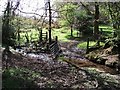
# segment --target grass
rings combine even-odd
[[[55,36],[58,36],[58,40],[64,42],[68,42],[72,39],[76,39],[74,38],[75,36],[76,38],[77,34],[78,31],[77,30],[73,30],[73,34],[74,37],[73,37],[70,36],[71,32],[70,33],[70,28],[66,27],[64,27],[57,29],[53,28],[52,31],[52,38],[55,38]],[[113,28],[110,26],[100,25],[99,28],[102,28],[102,32],[103,30],[102,35],[105,37],[111,37],[112,36]],[[28,32],[29,40],[31,37],[30,36],[32,35],[32,40],[34,41],[38,40],[39,36],[39,32],[37,30],[33,29],[29,29],[27,30],[32,30]],[[26,32],[21,32],[23,33],[20,33],[21,36],[20,43],[24,44],[22,43],[26,42],[25,33]],[[48,31],[47,32],[49,31],[47,29],[43,29],[43,33],[44,32]],[[23,31],[26,31],[22,29],[20,29]]]
[[[70,41],[66,38],[65,38],[68,33],[66,30],[64,31],[61,29],[54,29],[53,31],[52,29],[52,34],[53,38],[56,36],[58,36],[58,40],[61,41]],[[62,33],[62,31],[63,31],[63,32]]]
[[[70,41],[66,38],[65,38],[67,34],[69,34],[68,30],[66,30],[62,28],[60,29],[56,29],[52,30],[53,39],[55,36],[58,36],[58,40],[61,41],[66,41],[64,42]]]
[[[32,39],[35,40],[37,40],[39,36],[38,37],[39,33],[37,30],[33,29],[27,29],[32,31],[27,32],[29,37],[29,39],[31,39],[31,35],[32,35]],[[23,44],[25,43],[23,42],[26,42],[25,34],[27,34],[25,32],[21,32],[20,35],[20,43]],[[24,31],[23,28],[22,31]]]
[[[86,49],[87,45],[87,43],[88,42],[84,41],[83,42],[78,44],[77,47],[82,49]],[[92,46],[96,44],[96,42],[92,41],[89,42],[90,45],[88,46]]]
[[[103,30],[102,35],[106,37],[110,37],[114,35],[112,35],[114,29],[112,29],[114,28],[110,26],[100,25],[99,28],[102,28],[102,32]]]
[[[104,25],[100,25],[99,28],[109,29],[113,29],[113,27],[112,26]]]
[[[86,49],[87,47],[87,41],[84,41],[80,43],[76,46],[81,49]],[[94,41],[90,41],[89,43],[89,47],[93,46],[97,43]],[[102,42],[100,42],[100,45],[103,46],[105,44]]]
[[[62,27],[64,28],[57,29],[53,29],[52,32],[53,37],[58,36],[58,40],[63,42],[67,42],[70,41],[71,37],[70,35],[71,35],[70,29],[66,27]],[[77,30],[74,30],[73,32],[73,36],[76,36],[77,34]]]
[[[70,41],[71,35],[70,37],[71,32],[70,34],[70,29],[66,27],[62,27],[64,28],[56,29],[52,29],[52,38],[55,38],[55,36],[58,36],[58,40],[63,42],[67,42]],[[39,32],[37,30],[33,29],[29,29],[27,30],[32,30],[28,32],[29,40],[31,37],[30,37],[32,34],[32,39],[35,41],[38,40],[39,34]],[[27,34],[25,32],[21,32],[20,35],[21,39],[20,37],[20,42],[22,45],[25,41],[26,42],[25,34]],[[73,32],[73,36],[77,36],[77,30],[74,30]],[[44,32],[48,31],[47,32],[49,31],[47,29],[43,29],[43,33]],[[26,31],[24,30],[22,29],[22,31]]]

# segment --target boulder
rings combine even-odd
[[[107,60],[107,55],[106,55],[102,54],[104,55],[99,55],[97,60],[96,61],[97,63],[105,65],[105,63]]]
[[[118,68],[120,67],[120,66],[119,62],[120,64],[119,55],[117,54],[114,55],[106,54],[106,50],[104,54],[100,54],[99,52],[99,54],[94,52],[90,52],[90,53],[86,55],[86,58],[90,60],[91,61],[104,65],[111,67]],[[112,49],[107,49],[110,50]]]
[[[120,55],[116,54],[118,55],[110,55],[106,57],[107,61],[106,59],[105,65],[108,66],[112,67],[116,67],[116,64],[118,66],[119,59],[118,56]]]

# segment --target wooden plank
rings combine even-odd
[[[46,33],[42,33],[42,35],[46,35]]]
[[[52,46],[51,48],[51,52],[56,56],[58,54],[59,50],[58,44],[54,44],[53,48]]]

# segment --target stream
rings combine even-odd
[[[77,65],[78,66],[84,68],[82,67],[95,68],[97,70],[99,70],[101,72],[105,72],[113,74],[114,74],[118,73],[114,70],[116,69],[113,69],[104,65],[97,64],[90,61],[83,56],[84,53],[85,55],[85,50],[82,50],[76,47],[76,45],[79,43],[76,41],[72,41],[74,42],[69,42],[61,43],[59,44],[62,51],[61,55],[60,53],[60,58],[61,56],[65,59],[68,60],[73,63]],[[26,57],[27,57],[31,59],[41,60],[46,61],[50,63],[53,61],[53,58],[51,54],[41,53],[37,54],[33,53],[30,53],[26,54],[23,49],[19,50],[21,49],[16,49],[16,52],[20,53]]]
[[[53,58],[51,54],[43,53],[37,53],[39,54],[31,53],[25,53],[25,52],[22,48],[21,50],[17,49],[14,52],[14,54],[21,53],[24,57],[19,59],[19,61],[16,57],[16,59],[12,59],[14,63],[12,66],[15,65],[17,65],[17,67],[24,67],[32,71],[40,73],[43,76],[33,78],[33,79],[39,87],[60,87],[85,88],[95,88],[98,90],[102,90],[105,88],[110,88],[110,90],[115,90],[119,88],[120,88],[120,74],[117,74],[115,70],[111,68],[104,65],[99,65],[101,64],[94,63],[85,58],[84,55],[85,51],[78,48],[76,46],[78,42],[66,42],[64,43],[60,43],[60,47],[62,51],[62,52],[59,57],[55,60],[53,60]],[[30,74],[31,75],[27,77],[29,77],[32,75]],[[28,73],[27,75],[29,75]]]

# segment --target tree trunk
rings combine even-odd
[[[73,37],[73,28],[71,24],[71,37]]]
[[[95,15],[94,28],[94,38],[97,39],[99,38],[99,6],[97,2],[95,2]]]
[[[51,10],[50,1],[48,2],[49,8],[49,43],[51,43]]]
[[[119,19],[118,15],[119,17],[119,9],[118,11],[116,7],[116,10],[113,11],[112,9],[115,5],[115,7],[118,5],[109,3],[107,4],[110,15],[111,21],[112,19],[112,25],[114,29],[119,29],[119,22],[118,17]],[[116,12],[116,13],[115,14],[115,12]]]

